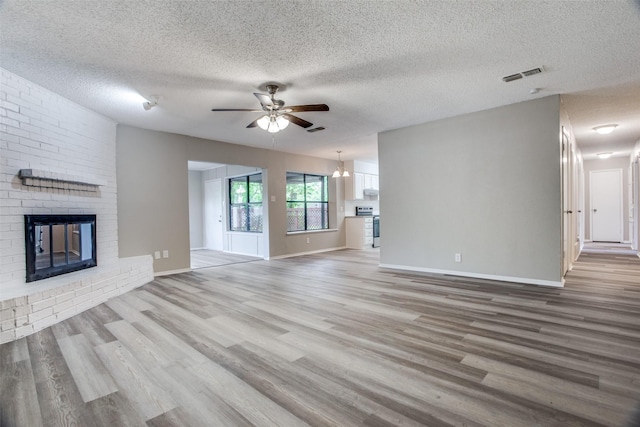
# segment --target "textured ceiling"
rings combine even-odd
[[[640,137],[640,5],[637,1],[329,1],[164,1],[0,0],[0,66],[121,123],[230,142],[330,158],[341,148],[344,158],[376,161],[377,132],[554,94],[562,95],[585,155],[607,150],[606,144],[626,152]],[[259,115],[247,112],[210,112],[211,108],[255,108],[260,106],[251,92],[262,91],[266,82],[277,82],[286,88],[277,96],[289,105],[327,103],[332,111],[299,113],[301,117],[327,129],[313,134],[293,125],[273,138],[265,130],[244,128]],[[543,65],[545,73],[504,84],[501,77]],[[620,123],[619,129],[607,138],[597,138],[590,128],[608,122]],[[145,112],[140,103],[154,94],[162,97],[157,108]],[[528,93],[533,88],[542,89],[535,95]]]

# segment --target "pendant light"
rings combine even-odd
[[[338,155],[338,164],[335,171],[333,172],[332,177],[335,178],[344,177],[348,177],[350,176],[349,171],[345,169],[344,164],[344,163],[341,159],[341,152],[343,152],[339,150],[337,151]]]

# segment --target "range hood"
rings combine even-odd
[[[377,189],[369,188],[365,188],[367,189],[363,189],[363,194],[366,196],[378,196],[379,194],[379,190]]]

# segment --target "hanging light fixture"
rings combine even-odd
[[[337,151],[338,155],[338,164],[335,171],[333,172],[332,177],[335,178],[344,177],[348,177],[350,176],[349,171],[345,169],[344,164],[344,163],[341,159],[341,152],[343,152],[339,150]]]

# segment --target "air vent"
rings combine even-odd
[[[502,78],[503,81],[505,82],[509,82],[520,79],[523,77],[520,73],[518,73],[516,74],[510,75]]]
[[[312,129],[308,129],[307,132],[311,133],[319,131],[325,130],[325,127],[320,126]]]
[[[507,76],[501,79],[505,82],[509,82],[521,79],[521,78],[526,77],[532,76],[543,72],[544,71],[543,67],[537,67],[532,69],[518,73]]]
[[[522,76],[523,75],[526,77],[534,75],[542,72],[542,70],[539,66],[538,68],[536,68],[522,72]]]

